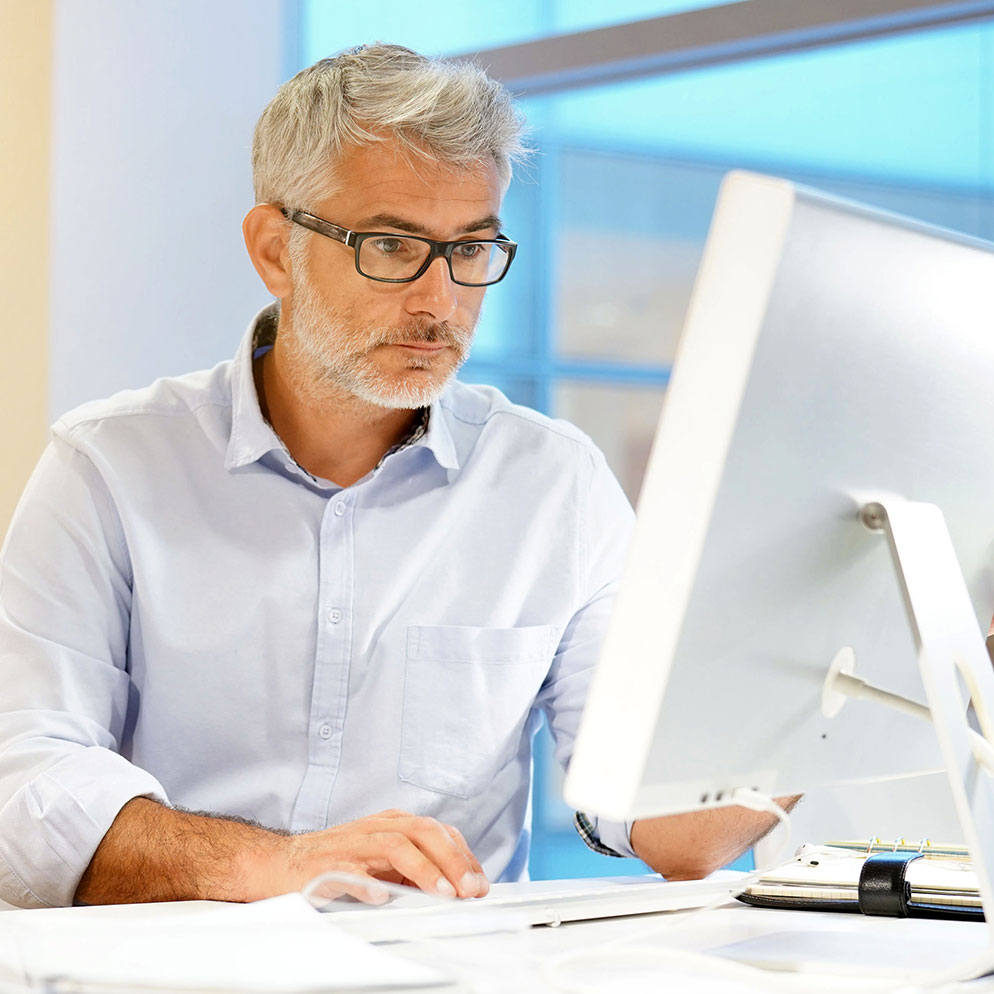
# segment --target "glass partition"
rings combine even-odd
[[[340,49],[377,40],[401,44],[426,54],[445,55],[519,43],[558,34],[586,30],[724,4],[730,0],[617,0],[609,5],[600,0],[504,0],[500,4],[462,6],[439,2],[403,3],[392,0],[366,4],[329,3],[325,0],[306,0],[302,5],[302,65],[307,65]]]

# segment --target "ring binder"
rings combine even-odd
[[[805,844],[794,859],[777,870],[770,871],[739,895],[741,902],[762,907],[857,913],[898,917],[937,918],[979,921],[985,920],[975,870],[965,847],[931,843],[925,839],[914,845],[901,840],[886,842],[874,839],[855,842],[832,842],[822,846]]]

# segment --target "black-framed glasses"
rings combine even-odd
[[[505,276],[515,255],[517,244],[501,234],[494,239],[438,241],[418,236],[386,232],[357,232],[346,229],[307,212],[283,207],[280,212],[292,222],[354,249],[356,270],[363,276],[373,280],[391,283],[412,282],[424,274],[435,259],[441,257],[447,261],[452,281],[458,285],[478,287],[495,284]]]

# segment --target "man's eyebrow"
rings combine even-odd
[[[356,230],[362,231],[379,230],[385,228],[408,232],[416,235],[427,236],[429,229],[422,225],[391,214],[382,213],[363,218],[358,222]],[[495,215],[489,215],[468,223],[459,229],[461,234],[468,234],[491,229],[499,231],[503,225],[500,218]]]

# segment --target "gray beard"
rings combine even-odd
[[[340,315],[322,304],[309,279],[299,269],[294,288],[291,331],[281,342],[288,364],[296,372],[297,387],[309,400],[318,401],[327,397],[329,390],[344,391],[371,405],[393,409],[413,409],[430,406],[441,394],[468,357],[474,329],[447,324],[415,320],[394,329],[373,326],[357,327],[344,321]],[[382,372],[372,354],[377,347],[398,341],[446,344],[450,349],[441,355],[408,357],[405,365],[412,375]]]

